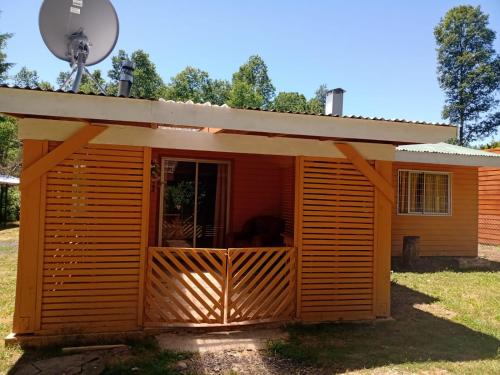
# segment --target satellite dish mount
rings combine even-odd
[[[119,30],[118,18],[115,9],[109,0],[86,0],[82,1],[70,0],[44,0],[41,7],[39,17],[39,25],[43,40],[49,49],[56,57],[69,62],[72,69],[70,74],[60,88],[66,90],[72,78],[73,80],[71,90],[78,93],[82,78],[84,74],[95,83],[102,94],[104,90],[86,67],[97,64],[106,58],[112,51],[117,41]]]
[[[70,74],[60,88],[65,91],[74,74],[75,76],[72,86],[72,92],[78,92],[83,74],[86,74],[98,87],[101,93],[104,93],[104,90],[100,84],[93,77],[85,66],[89,53],[90,47],[88,39],[82,30],[77,31],[69,36],[68,53],[72,70]]]

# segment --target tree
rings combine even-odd
[[[26,67],[24,65],[16,75],[14,75],[13,80],[15,85],[21,87],[36,88],[38,85],[40,80],[38,74],[36,70],[30,70]]]
[[[304,95],[297,92],[280,92],[276,97],[274,101],[272,106],[276,111],[283,112],[288,112],[286,111],[295,112],[308,112],[308,104],[306,99]]]
[[[8,77],[7,75],[9,69],[15,64],[5,61],[7,60],[7,56],[4,50],[6,48],[8,40],[12,37],[13,34],[9,33],[1,33],[0,36],[0,83],[2,83],[6,81]]]
[[[321,84],[315,93],[315,97],[312,100],[316,99],[318,101],[322,108],[322,111],[324,111],[324,109],[326,101],[326,97],[329,90],[328,89],[326,84]]]
[[[309,100],[307,104],[307,111],[308,113],[317,114],[323,114],[325,105],[318,98],[314,97]]]
[[[20,142],[17,136],[17,124],[15,119],[8,116],[0,115],[0,174],[2,174],[18,176],[20,171]]]
[[[231,88],[231,84],[227,80],[219,79],[214,79],[210,81],[209,89],[206,94],[207,101],[213,104],[222,105],[228,102],[230,94]]]
[[[86,75],[83,76],[80,86],[80,91],[81,91],[87,94],[90,93],[99,94],[101,91],[99,87],[96,82],[105,90],[106,86],[106,83],[104,79],[100,70],[96,69],[91,73],[93,80]]]
[[[248,59],[248,61],[239,68],[238,72],[234,73],[232,81],[233,89],[234,91],[236,86],[237,92],[230,92],[230,102],[236,102],[238,101],[237,97],[242,98],[241,94],[249,88],[257,95],[246,92],[245,98],[247,97],[255,103],[258,97],[262,98],[262,104],[259,106],[269,107],[275,95],[275,89],[268,75],[268,70],[267,66],[260,56],[254,55]],[[249,108],[251,103],[242,103]]]
[[[234,81],[230,92],[228,101],[228,105],[235,108],[260,108],[264,103],[264,98],[257,92],[254,89],[251,85],[246,82],[242,81]]]
[[[157,73],[155,64],[150,59],[149,54],[148,54],[142,50],[135,50],[130,57],[128,55],[125,51],[120,50],[117,55],[112,58],[112,68],[108,73],[108,77],[112,80],[107,89],[107,94],[116,95],[118,91],[118,86],[120,75],[122,61],[129,59],[135,64],[135,69],[133,74],[134,82],[131,89],[131,96],[153,99],[158,99],[165,90],[165,86],[163,81],[159,74]]]
[[[188,66],[175,76],[171,78],[171,83],[167,86],[163,95],[165,99],[180,101],[186,101],[190,100],[196,103],[200,103],[209,102],[213,104],[221,105],[225,103],[229,96],[230,86],[229,82],[222,80],[212,80],[207,72],[193,67]]]
[[[459,143],[463,145],[485,137],[494,134],[500,125],[500,114],[493,112],[498,103],[494,95],[500,87],[500,58],[496,53],[493,47],[495,32],[488,28],[488,16],[481,11],[480,7],[464,6],[458,6],[450,10],[435,28],[434,33],[437,45],[438,79],[440,86],[444,91],[446,99],[442,114],[443,118],[460,125],[459,138]]]

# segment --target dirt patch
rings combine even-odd
[[[434,303],[430,304],[414,304],[413,307],[418,310],[430,313],[435,316],[438,317],[447,319],[451,319],[457,315],[455,312],[449,310],[438,304]]]
[[[51,375],[55,374],[78,375],[98,375],[102,373],[107,365],[113,363],[119,359],[122,360],[129,357],[129,348],[125,347],[108,350],[101,350],[75,354],[59,356],[31,361],[25,361],[23,364],[19,363],[12,371],[12,375]]]
[[[233,351],[211,352],[201,353],[188,361],[183,361],[185,365],[177,365],[176,369],[182,373],[191,374],[209,375],[230,374],[246,375],[255,374],[267,375],[318,374],[327,374],[326,370],[300,365],[288,359],[269,355],[266,351],[244,350],[242,351]]]
[[[156,336],[160,349],[181,352],[198,352],[202,353],[207,352],[230,351],[253,350],[267,349],[268,340],[284,340],[288,338],[288,334],[282,330],[278,329],[255,329],[255,330],[215,332],[198,334],[188,333],[167,333]]]

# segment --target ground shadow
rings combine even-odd
[[[410,266],[404,265],[401,257],[393,257],[391,261],[391,266],[394,271],[399,272],[427,273],[447,271],[460,272],[483,272],[485,271],[500,272],[500,262],[489,259],[482,258],[448,257],[422,257],[414,261],[414,265]]]
[[[447,319],[447,310],[439,312],[443,317],[425,311],[425,307],[437,300],[434,298],[406,287],[392,283],[392,313],[394,320],[370,324],[321,324],[312,326],[298,325],[289,327],[290,341],[272,345],[273,350],[279,355],[327,368],[329,373],[409,363],[421,363],[431,361],[448,361],[452,362],[491,359],[497,358],[500,341],[494,337],[475,331]]]

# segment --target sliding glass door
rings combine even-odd
[[[194,160],[162,158],[162,179],[159,238],[159,245],[169,247],[180,247],[217,248],[224,247],[226,234],[229,191],[229,162],[201,160]]]

